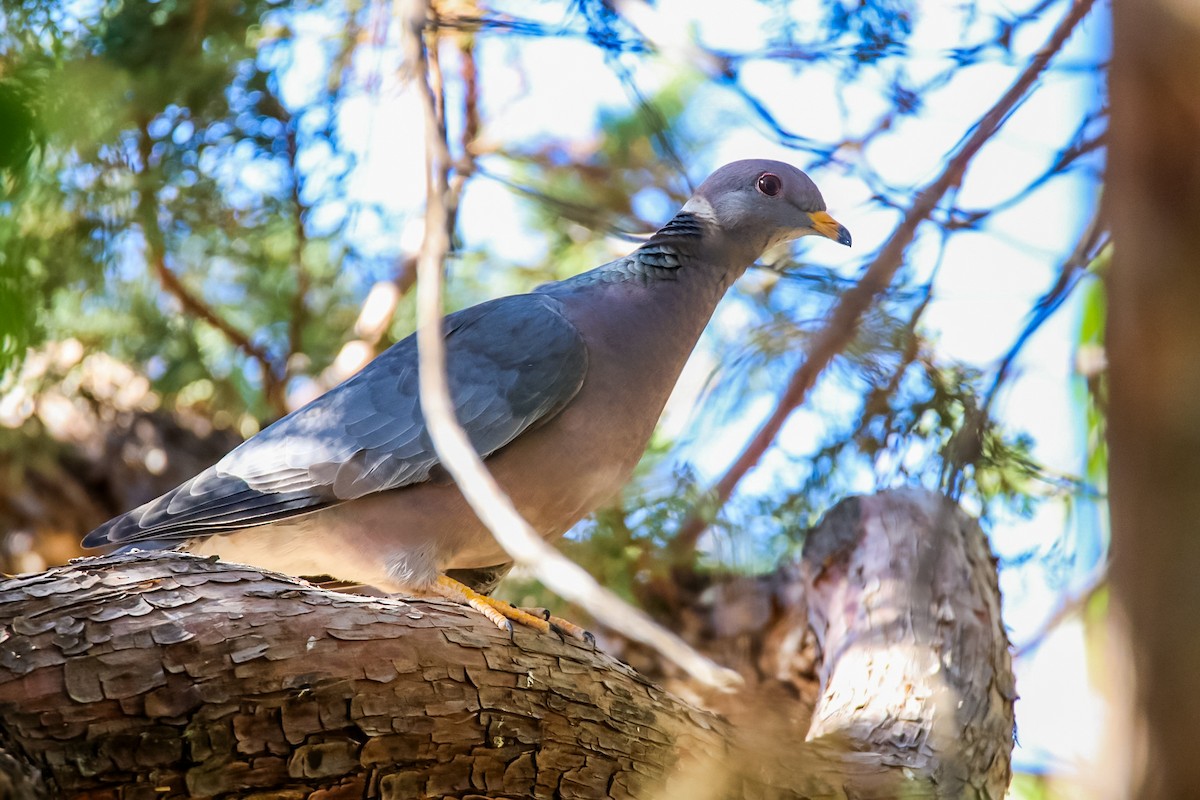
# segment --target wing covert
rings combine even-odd
[[[418,401],[416,337],[398,342],[345,382],[248,439],[212,467],[163,496],[101,526],[84,539],[87,546],[155,539],[182,539],[268,523],[378,492],[424,482],[438,462]],[[579,391],[587,370],[587,351],[579,332],[560,312],[558,302],[544,293],[502,297],[446,317],[447,366],[450,388],[458,419],[478,451],[486,458],[536,424],[557,414]]]

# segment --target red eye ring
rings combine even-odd
[[[782,181],[777,175],[767,172],[759,176],[756,182],[756,187],[759,192],[769,197],[774,197],[780,194],[782,187]]]

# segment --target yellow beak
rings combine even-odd
[[[810,212],[811,225],[812,229],[819,234],[846,246],[851,246],[851,236],[848,230],[825,211]]]

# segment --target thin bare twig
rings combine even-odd
[[[210,325],[222,333],[231,344],[259,363],[262,374],[264,398],[274,413],[281,415],[287,412],[282,385],[275,372],[275,364],[263,348],[255,344],[243,333],[222,317],[197,295],[190,291],[166,264],[164,251],[151,247],[151,267],[163,290],[179,302],[184,312]]]
[[[733,464],[711,489],[717,510],[727,501],[740,481],[757,463],[776,438],[788,417],[804,400],[817,378],[831,362],[852,340],[863,314],[878,295],[884,291],[903,262],[904,255],[920,224],[929,218],[945,194],[959,185],[971,160],[987,141],[999,130],[1079,23],[1091,9],[1095,0],[1074,0],[1069,10],[1055,28],[1046,42],[1000,99],[981,117],[961,143],[940,175],[918,194],[902,220],[876,256],[857,285],[841,297],[831,312],[824,326],[811,341],[806,358],[793,375],[775,408]],[[685,550],[693,548],[709,524],[704,516],[695,514],[684,522],[676,536],[675,548]]]
[[[459,30],[455,37],[460,55],[463,96],[463,126],[460,142],[461,157],[455,163],[448,185],[446,230],[451,238],[456,227],[461,197],[469,180],[476,172],[477,141],[481,128],[479,108],[478,71],[474,53],[474,32]],[[374,349],[390,325],[401,300],[413,286],[417,278],[416,259],[412,254],[403,254],[397,259],[395,272],[383,296],[384,302],[377,306],[365,303],[354,329]],[[435,47],[428,55],[430,76],[440,123],[444,128],[445,96],[440,61]]]
[[[428,82],[428,65],[423,37],[429,8],[425,0],[408,0],[404,15],[406,59],[413,67],[425,112],[428,174],[425,234],[418,262],[417,300],[420,402],[433,444],[443,465],[452,476],[472,508],[515,562],[530,569],[539,580],[562,597],[585,606],[601,621],[650,646],[709,686],[729,689],[741,683],[738,674],[717,665],[596,582],[588,573],[553,549],[526,522],[486,468],[455,417],[447,382],[442,322],[442,266],[450,245],[447,202],[451,159],[444,126],[439,121],[435,96]]]
[[[1090,264],[1094,261],[1108,241],[1105,235],[1107,224],[1103,216],[1103,206],[1098,204],[1092,219],[1085,229],[1069,257],[1062,264],[1052,286],[1035,303],[1029,314],[1026,324],[997,367],[995,377],[983,403],[983,412],[988,413],[1000,388],[1010,375],[1012,367],[1026,344],[1033,335],[1068,298]]]
[[[1036,632],[1023,643],[1015,647],[1013,654],[1014,659],[1023,658],[1038,648],[1050,634],[1067,620],[1085,610],[1098,593],[1108,587],[1108,567],[1104,564],[1091,575],[1080,590],[1064,599],[1051,615],[1046,619]]]

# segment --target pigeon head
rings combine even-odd
[[[771,247],[803,236],[816,234],[849,246],[852,239],[847,229],[825,211],[825,203],[815,184],[805,173],[786,163],[763,159],[740,160],[723,166],[704,181],[683,209],[709,221],[724,238],[742,243],[760,254]]]

